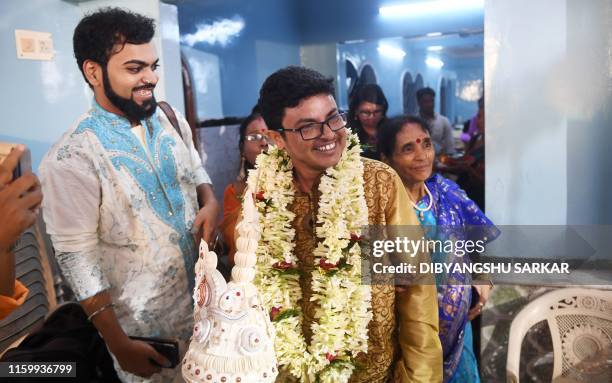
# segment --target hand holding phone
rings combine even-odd
[[[26,173],[31,171],[31,157],[29,149],[25,146],[20,144],[4,143],[0,143],[0,187],[6,185],[22,176]]]
[[[159,366],[168,362],[165,357],[160,354],[148,343],[137,339],[133,339],[122,335],[121,340],[106,344],[111,352],[117,360],[121,369],[129,373],[145,378],[149,378],[153,375],[162,372]]]
[[[171,363],[168,365],[162,365],[154,360],[150,360],[151,363],[159,367],[166,368],[175,368],[179,363],[179,350],[178,341],[171,339],[166,339],[150,337],[138,337],[130,336],[130,339],[135,340],[142,341],[152,346],[156,351],[167,359]]]
[[[14,145],[7,149],[7,144],[1,144],[0,149],[0,182],[0,214],[4,223],[0,229],[0,252],[8,252],[23,232],[35,222],[37,212],[42,200],[42,193],[38,179],[35,175],[28,171],[15,178],[17,167],[21,173],[26,165],[22,161],[25,155],[30,152],[22,145]],[[6,155],[2,157],[2,149]]]

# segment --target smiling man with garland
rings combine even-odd
[[[337,109],[332,81],[315,71],[300,67],[289,67],[278,71],[267,78],[260,92],[259,106],[276,146],[258,157],[256,169],[251,171],[248,180],[251,190],[256,190],[263,235],[257,249],[258,260],[256,281],[265,306],[269,311],[276,330],[275,348],[280,367],[278,382],[438,382],[442,380],[442,354],[438,334],[437,298],[434,285],[412,285],[397,293],[392,284],[368,285],[361,283],[361,252],[359,243],[363,225],[419,225],[401,181],[392,169],[377,161],[361,158],[357,137],[347,129],[346,117]]]

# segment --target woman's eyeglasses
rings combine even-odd
[[[361,110],[363,111],[358,111],[358,113],[361,117],[368,118],[375,116],[380,116],[383,112],[383,110],[373,110],[375,111]]]
[[[261,134],[257,133],[259,134],[250,134],[245,136],[245,140],[248,141],[266,141],[267,144],[268,142],[269,144],[270,140],[266,135]]]

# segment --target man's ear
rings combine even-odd
[[[285,146],[285,142],[284,137],[282,133],[275,130],[268,130],[267,134],[274,142],[275,146],[276,146],[281,149],[284,149],[286,145]]]
[[[92,87],[100,86],[103,84],[102,75],[102,70],[101,66],[97,62],[90,60],[85,60],[83,63],[83,72],[87,80]]]

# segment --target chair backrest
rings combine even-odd
[[[20,238],[15,250],[16,278],[29,289],[28,295],[24,303],[0,322],[0,355],[7,349],[42,324],[46,315],[55,308],[57,301],[55,287],[56,266],[52,255],[48,252],[50,248],[42,219],[39,219],[36,224],[26,231]]]
[[[609,361],[612,357],[612,292],[590,288],[564,288],[546,293],[526,305],[514,318],[510,328],[506,369],[508,382],[519,382],[520,357],[522,342],[529,329],[538,322],[546,321],[549,327],[552,339],[554,360],[553,379],[565,379],[573,381],[604,382],[612,381],[612,373]]]

